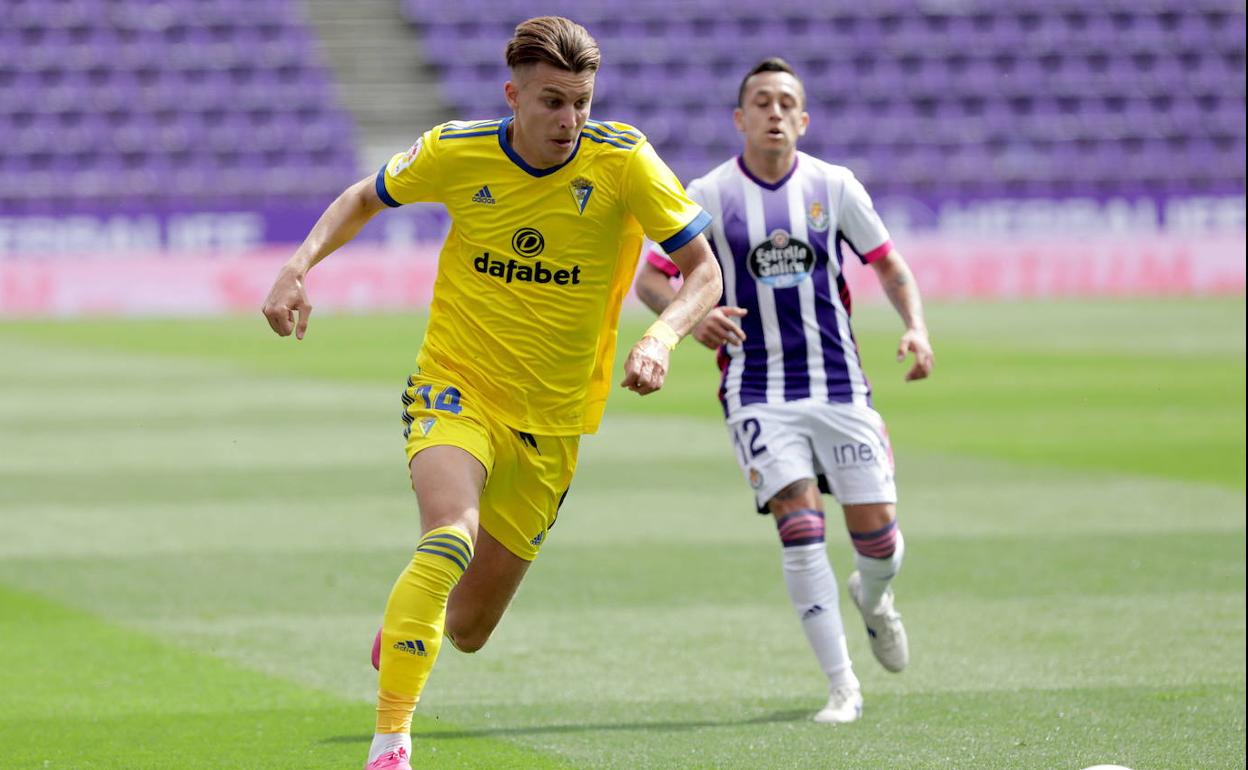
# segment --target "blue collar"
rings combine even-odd
[[[512,162],[532,176],[537,177],[547,176],[558,171],[570,163],[575,159],[582,139],[578,134],[573,151],[567,160],[560,164],[549,168],[539,169],[533,167],[523,160],[510,144],[507,138],[507,130],[515,116],[509,116],[500,123],[498,131],[498,139],[500,147]]]

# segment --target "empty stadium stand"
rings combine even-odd
[[[584,23],[600,42],[605,60],[594,107],[595,117],[633,122],[644,130],[684,180],[699,174],[740,147],[727,113],[735,105],[737,84],[745,69],[764,56],[781,55],[793,63],[808,85],[813,123],[803,149],[854,167],[877,194],[911,194],[931,201],[949,197],[1163,195],[1245,191],[1245,31],[1243,3],[1202,0],[1191,3],[1121,0],[1091,4],[1074,0],[977,0],[769,1],[765,4],[735,0],[640,0],[622,5],[601,0],[554,0],[539,4],[541,12],[565,14]],[[522,0],[402,0],[405,14],[421,35],[429,61],[441,74],[442,98],[465,118],[492,117],[506,111],[497,85],[505,76],[501,49],[513,26],[539,7]]]
[[[294,2],[245,0],[6,0],[0,9],[0,210],[11,213],[164,205],[205,208],[314,201],[322,204],[358,176],[353,121],[336,101],[329,72],[315,54],[314,41]]]
[[[596,0],[394,0],[435,77],[442,104],[420,106],[470,119],[504,114],[502,48],[515,23],[536,12],[563,13],[586,24],[602,45],[605,61],[594,109],[595,117],[636,123],[686,181],[739,149],[729,114],[743,70],[766,55],[790,59],[808,83],[813,124],[803,149],[853,167],[878,195],[910,195],[929,201],[956,198],[1243,194],[1245,187],[1245,24],[1243,2],[1114,0],[1092,4],[1075,0],[832,0],[814,3],[804,0],[638,0],[625,4]],[[361,131],[341,95],[298,0],[6,0],[0,4],[0,214],[163,205],[184,208],[292,205],[318,207],[360,175]],[[364,124],[388,147],[428,126],[372,126],[397,111],[377,110]],[[357,98],[381,98],[361,81],[377,68],[360,66],[350,88]],[[351,10],[322,5],[325,24],[347,27]],[[349,38],[329,46],[350,57]]]

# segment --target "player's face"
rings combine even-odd
[[[755,151],[771,154],[785,154],[793,150],[799,137],[803,136],[810,120],[804,109],[805,99],[801,83],[791,74],[783,72],[764,72],[752,76],[747,83],[742,106],[734,111],[734,121],[738,130],[744,135],[747,146]]]
[[[507,100],[515,115],[512,125],[511,144],[524,160],[538,169],[555,166],[567,161],[576,146],[577,139],[589,116],[595,78],[594,71],[574,73],[544,63],[519,67],[505,86]]]

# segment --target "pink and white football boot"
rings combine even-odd
[[[396,750],[385,752],[374,760],[365,765],[365,770],[412,770],[409,755],[406,749],[400,746]]]

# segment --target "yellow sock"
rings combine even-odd
[[[377,719],[375,733],[381,734],[400,733],[406,733],[410,732],[413,713],[417,700],[417,696],[405,696],[379,689],[378,694]]]
[[[430,531],[422,538],[410,563],[393,587],[384,615],[380,659],[380,678],[377,726],[377,733],[403,732],[410,729],[411,715],[436,660],[442,641],[448,597],[472,559],[473,548],[469,535],[456,527],[440,527]]]

